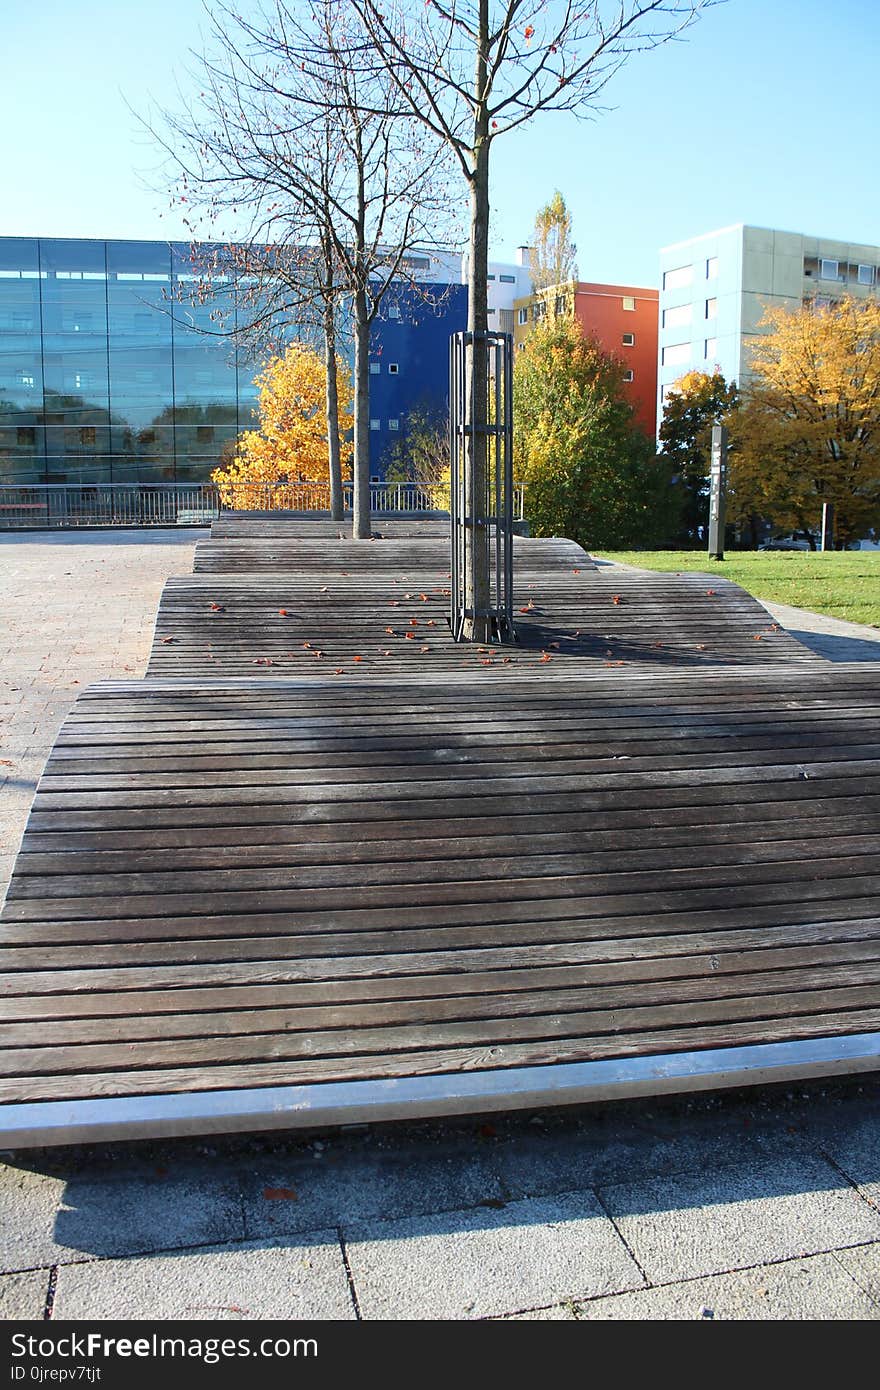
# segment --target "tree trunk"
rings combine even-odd
[[[366,290],[360,290],[355,294],[354,307],[354,385],[355,397],[354,416],[353,539],[369,539],[371,535],[370,484],[369,354],[370,326]]]
[[[342,522],[344,515],[340,451],[338,389],[336,366],[335,315],[332,305],[326,305],[324,311],[324,331],[326,386],[326,409],[331,519]]]
[[[487,511],[487,437],[488,413],[486,332],[488,323],[489,145],[488,113],[483,102],[486,84],[486,50],[488,42],[488,0],[480,0],[479,40],[475,71],[475,96],[477,103],[474,126],[473,170],[470,191],[469,295],[468,330],[472,337],[466,384],[465,498],[476,498],[475,515],[466,517],[465,536],[465,606],[473,615],[464,619],[463,637],[482,643],[492,638],[488,610],[490,602],[489,532],[485,522]]]

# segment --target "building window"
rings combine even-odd
[[[399,374],[399,364],[395,362],[393,363],[389,363],[388,368],[389,375]]]
[[[718,273],[718,257],[714,256],[706,259],[706,280],[712,280],[717,279]]]
[[[528,307],[521,307],[518,311],[518,321],[519,325],[525,325],[528,321]]]
[[[399,306],[393,305],[389,307],[388,314],[388,318],[392,320],[399,320],[401,316]]]
[[[214,441],[214,427],[211,425],[198,425],[196,428],[196,438],[198,442],[209,443]]]
[[[388,423],[388,429],[391,431],[399,431],[399,418],[389,418]]]
[[[861,285],[872,286],[875,281],[875,267],[872,265],[867,265],[859,264],[857,272],[857,282]]]
[[[487,316],[493,315],[497,312],[494,307],[487,307]]]
[[[662,365],[681,365],[686,363],[690,360],[691,354],[691,348],[689,343],[682,343],[664,347],[662,351]]]
[[[717,355],[717,338],[707,338],[704,343],[704,356],[705,360],[714,360]]]
[[[371,475],[370,480],[371,484],[378,484],[381,480],[379,475]]]
[[[622,345],[626,347],[631,347],[635,345],[635,335],[632,333],[624,333],[622,336]]]
[[[490,281],[495,281],[496,277],[494,273],[489,273],[487,276],[487,280]]]
[[[82,427],[80,430],[80,441],[83,446],[94,446],[96,442],[96,431],[95,427]]]
[[[708,298],[705,303],[705,318],[708,320],[713,320],[717,318],[717,298]]]
[[[538,300],[533,304],[532,309],[533,319],[537,321],[545,317],[547,309],[547,304],[545,300]]]
[[[623,380],[625,383],[629,383],[633,382],[634,378],[634,373],[632,369],[626,369],[623,373]]]
[[[623,296],[622,301],[622,307],[624,311],[635,311],[636,305],[635,297],[631,296]]]
[[[17,375],[17,380],[19,385],[28,389],[34,388],[35,384],[35,379],[34,375],[25,371],[20,371]]]
[[[402,258],[402,263],[412,269],[425,270],[430,269],[430,260],[428,257],[409,255]]]
[[[380,420],[376,418],[370,418],[370,431],[380,431]]]
[[[565,315],[567,310],[567,302],[565,294],[555,296],[555,301],[554,312],[557,317]]]
[[[508,274],[500,274],[499,279],[500,283],[516,284],[516,276]]]
[[[381,368],[381,364],[377,361],[371,361],[369,364],[369,374],[376,375],[380,374]]]
[[[74,389],[78,390],[87,389],[90,383],[90,373],[83,371],[74,373],[73,378]]]
[[[36,431],[34,427],[17,427],[17,444],[20,446],[33,446],[36,442]]]
[[[839,281],[839,262],[835,259],[820,258],[819,267],[819,278],[827,280]]]
[[[685,305],[677,306],[663,310],[662,323],[663,328],[676,328],[691,324],[693,307],[690,303]]]
[[[690,285],[693,279],[693,265],[687,265],[664,272],[663,279],[663,290],[669,290],[683,288]]]

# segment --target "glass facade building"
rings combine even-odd
[[[220,284],[208,303],[198,304],[194,291],[200,277],[193,270],[190,245],[149,242],[0,238],[0,481],[9,483],[204,482],[221,461],[223,446],[255,421],[254,365],[217,330],[217,309],[235,319],[234,291]]]
[[[212,271],[210,296],[200,304],[199,286],[205,284],[189,243],[0,238],[0,484],[162,484],[207,482],[240,432],[258,425],[254,357],[227,332],[240,322],[235,280]],[[421,292],[403,282],[385,301],[371,332],[371,475],[380,481],[393,446],[405,438],[409,411],[446,408],[449,334],[466,326],[467,295],[458,255],[430,253],[419,260]],[[351,336],[342,310],[339,342],[351,353]],[[223,247],[198,247],[199,265],[214,251],[222,267]],[[242,323],[254,311],[248,302],[241,304]],[[310,330],[291,328],[290,334],[312,339]]]

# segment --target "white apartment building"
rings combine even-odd
[[[759,326],[767,307],[780,305],[794,308],[810,298],[826,304],[846,293],[863,297],[876,292],[880,274],[880,247],[738,224],[668,246],[661,251],[658,398],[658,423],[666,392],[685,372],[721,370],[726,380],[741,384],[748,379],[750,343],[762,331]]]

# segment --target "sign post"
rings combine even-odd
[[[710,472],[710,500],[708,546],[709,557],[719,561],[724,559],[724,548],[727,478],[728,431],[725,426],[717,425],[712,428],[712,438]]]

